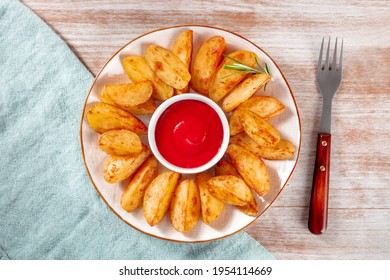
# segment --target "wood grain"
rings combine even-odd
[[[390,1],[346,0],[311,1],[307,0],[283,1],[200,1],[92,1],[24,0],[25,4],[33,10],[61,36],[84,64],[93,74],[97,73],[109,57],[130,40],[146,32],[162,27],[184,24],[202,24],[225,28],[244,36],[264,49],[279,65],[293,89],[300,112],[303,130],[301,156],[293,177],[275,204],[246,231],[279,259],[390,259],[390,149],[387,143],[390,138],[390,78],[390,34],[388,30],[390,23]],[[329,199],[328,228],[326,233],[319,236],[312,235],[307,228],[308,212],[322,100],[315,83],[315,70],[322,36],[344,37],[344,75],[340,90],[333,100],[331,168]]]

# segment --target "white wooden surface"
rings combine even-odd
[[[184,24],[202,24],[228,29],[249,39],[264,49],[278,63],[292,87],[300,110],[303,132],[303,143],[299,163],[289,184],[273,206],[246,231],[279,259],[390,259],[390,150],[388,142],[390,138],[390,1],[329,0],[325,1],[304,0],[284,1],[175,1],[76,1],[24,0],[23,2],[34,11],[60,35],[92,73],[96,74],[111,55],[128,41],[146,32],[162,27]],[[344,37],[344,75],[341,88],[333,103],[332,128],[332,151],[328,230],[323,236],[313,236],[307,229],[307,223],[316,141],[322,101],[315,84],[315,69],[322,36]]]

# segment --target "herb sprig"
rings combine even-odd
[[[235,62],[232,64],[226,64],[224,65],[224,69],[232,70],[236,70],[237,72],[228,75],[223,77],[224,78],[241,73],[242,72],[254,74],[266,74],[270,76],[271,76],[271,81],[275,81],[271,74],[268,67],[267,63],[265,63],[264,67],[261,66],[256,56],[255,57],[255,61],[258,68],[253,68],[247,65],[246,65],[239,61],[233,58],[228,55],[223,54],[223,56]],[[264,87],[264,90],[266,90],[266,85],[269,83],[267,82]]]

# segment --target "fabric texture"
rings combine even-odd
[[[162,240],[148,236],[128,226],[113,214],[104,203],[91,184],[82,160],[79,132],[82,108],[89,88],[93,81],[93,77],[63,41],[38,17],[19,1],[3,0],[0,3],[0,133],[1,137],[0,154],[0,259],[195,259],[273,259],[272,255],[246,233],[241,232],[227,238],[212,242],[195,244],[176,243]]]

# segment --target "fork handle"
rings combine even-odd
[[[328,205],[329,184],[330,164],[331,136],[331,134],[327,133],[319,133],[317,141],[317,149],[314,173],[313,176],[313,181],[311,198],[309,214],[309,221],[308,226],[311,233],[316,234],[321,234],[325,232],[327,227]]]

